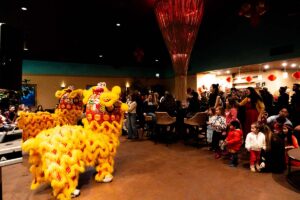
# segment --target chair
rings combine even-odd
[[[175,129],[176,117],[172,117],[166,112],[155,112],[156,118],[156,138],[157,140],[157,137],[162,136],[166,139],[166,144],[168,145],[170,142],[170,137],[174,129]],[[158,132],[161,132],[162,134],[163,135],[158,135]]]
[[[189,133],[193,140],[194,139],[195,141],[198,148],[199,146],[199,140],[204,140],[205,144],[207,144],[206,127],[207,129],[207,113],[203,112],[197,112],[193,117],[189,118],[184,118],[184,123],[186,127],[187,128],[189,129]]]

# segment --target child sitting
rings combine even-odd
[[[228,135],[225,140],[223,144],[224,145],[226,146],[229,153],[231,154],[232,160],[230,164],[230,166],[235,167],[237,167],[238,163],[238,153],[242,145],[243,141],[243,134],[241,130],[240,129],[240,123],[237,121],[231,121],[229,125],[229,130]]]
[[[266,150],[266,144],[265,135],[261,132],[259,130],[258,123],[255,123],[251,124],[251,132],[247,134],[246,140],[245,143],[245,147],[249,152],[250,150],[250,168],[251,172],[260,171],[260,154],[262,149]],[[255,169],[256,166],[256,171]]]

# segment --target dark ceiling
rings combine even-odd
[[[136,66],[155,67],[170,66],[171,62],[156,20],[152,5],[155,0],[91,0],[87,1],[61,0],[0,0],[0,22],[7,23],[22,29],[24,31],[26,46],[29,50],[24,53],[24,58],[28,59],[54,61],[62,61],[84,63],[93,63],[117,66],[127,65]],[[199,51],[209,44],[211,37],[222,24],[237,20],[250,24],[246,18],[238,16],[238,12],[244,0],[206,0],[204,17],[199,31],[197,40],[195,44],[194,51]],[[299,15],[299,0],[267,0],[269,11],[261,18],[277,18],[282,15],[286,16],[291,15]],[[142,61],[138,62],[134,52],[141,55],[141,51],[135,51],[139,48],[143,50],[144,56]],[[20,10],[23,6],[27,8],[27,11]],[[115,25],[120,22],[120,27]],[[103,55],[102,59],[98,55]]]

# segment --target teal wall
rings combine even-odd
[[[73,63],[61,62],[39,61],[35,60],[23,60],[22,70],[23,74],[40,75],[44,74],[51,75],[77,76],[102,76],[125,77],[143,77],[147,78],[154,77],[158,70],[154,68],[143,68],[139,69],[136,67],[115,67],[106,65],[86,64]]]

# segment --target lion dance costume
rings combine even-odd
[[[56,109],[54,114],[47,112],[40,112],[34,113],[20,112],[20,115],[17,120],[19,128],[23,130],[22,136],[24,142],[29,138],[36,137],[37,134],[44,130],[58,126],[67,125],[76,125],[78,120],[79,120],[83,113],[83,105],[82,101],[83,97],[83,90],[80,89],[76,90],[71,86],[66,89],[57,91],[55,96],[60,99],[58,107]]]
[[[70,199],[73,192],[78,184],[79,174],[85,171],[85,167],[90,166],[95,166],[97,173],[94,178],[98,182],[110,182],[113,178],[112,174],[114,169],[114,158],[116,154],[116,149],[119,144],[119,137],[121,133],[121,129],[124,113],[128,109],[127,105],[119,101],[121,90],[118,86],[113,87],[111,91],[107,89],[104,83],[101,83],[87,91],[83,92],[84,97],[83,101],[86,105],[86,118],[83,119],[84,127],[80,126],[75,126],[65,125],[42,131],[34,138],[29,139],[23,143],[22,147],[24,151],[29,152],[29,163],[31,164],[30,171],[33,175],[33,180],[31,185],[31,189],[35,189],[41,182],[50,182],[53,189],[53,195],[59,199]]]

